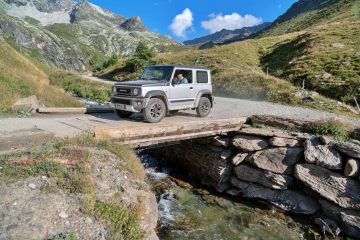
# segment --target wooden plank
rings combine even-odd
[[[113,109],[111,108],[94,107],[82,108],[61,108],[51,107],[48,107],[44,108],[40,108],[38,109],[38,113],[54,114],[57,113],[77,114],[94,113],[104,113],[113,112]]]
[[[216,135],[227,132],[239,130],[242,125],[247,121],[247,118],[234,118],[230,119],[207,120],[170,125],[162,124],[155,124],[143,127],[129,128],[115,128],[99,129],[95,130],[95,137],[99,139],[109,138],[114,139],[118,142],[125,144],[140,146],[148,146],[168,142],[178,141]]]

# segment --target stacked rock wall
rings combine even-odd
[[[350,236],[358,238],[360,234],[360,142],[355,140],[341,143],[326,137],[317,137],[304,133],[292,132],[271,128],[252,128],[247,126],[236,132],[213,138],[198,140],[163,149],[162,155],[167,159],[174,162],[184,168],[192,176],[200,180],[203,184],[213,187],[219,192],[242,197],[263,200],[285,211],[300,214],[313,215],[320,218],[320,222],[336,221],[344,232]],[[324,223],[325,230],[330,227]]]

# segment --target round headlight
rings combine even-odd
[[[140,89],[136,88],[133,90],[133,94],[136,95],[138,95],[140,91],[138,90]]]

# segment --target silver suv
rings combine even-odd
[[[192,109],[197,111],[198,117],[206,117],[213,106],[213,101],[211,79],[211,74],[209,68],[175,65],[153,65],[145,68],[140,80],[117,83],[113,85],[112,103],[114,104],[115,111],[120,118],[125,118],[136,112],[142,112],[145,121],[152,123],[160,122],[167,114],[176,112],[180,110]]]

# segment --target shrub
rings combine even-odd
[[[154,63],[153,58],[155,57],[155,53],[153,49],[148,47],[147,43],[140,41],[134,53],[133,54],[126,62],[124,69],[125,70],[132,73],[137,71],[144,67],[144,66],[153,64]]]
[[[340,141],[344,141],[348,139],[349,137],[349,132],[344,124],[338,120],[334,119],[324,119],[326,120],[315,121],[310,123],[305,129],[307,132],[318,135],[330,135],[334,137],[338,140]]]

